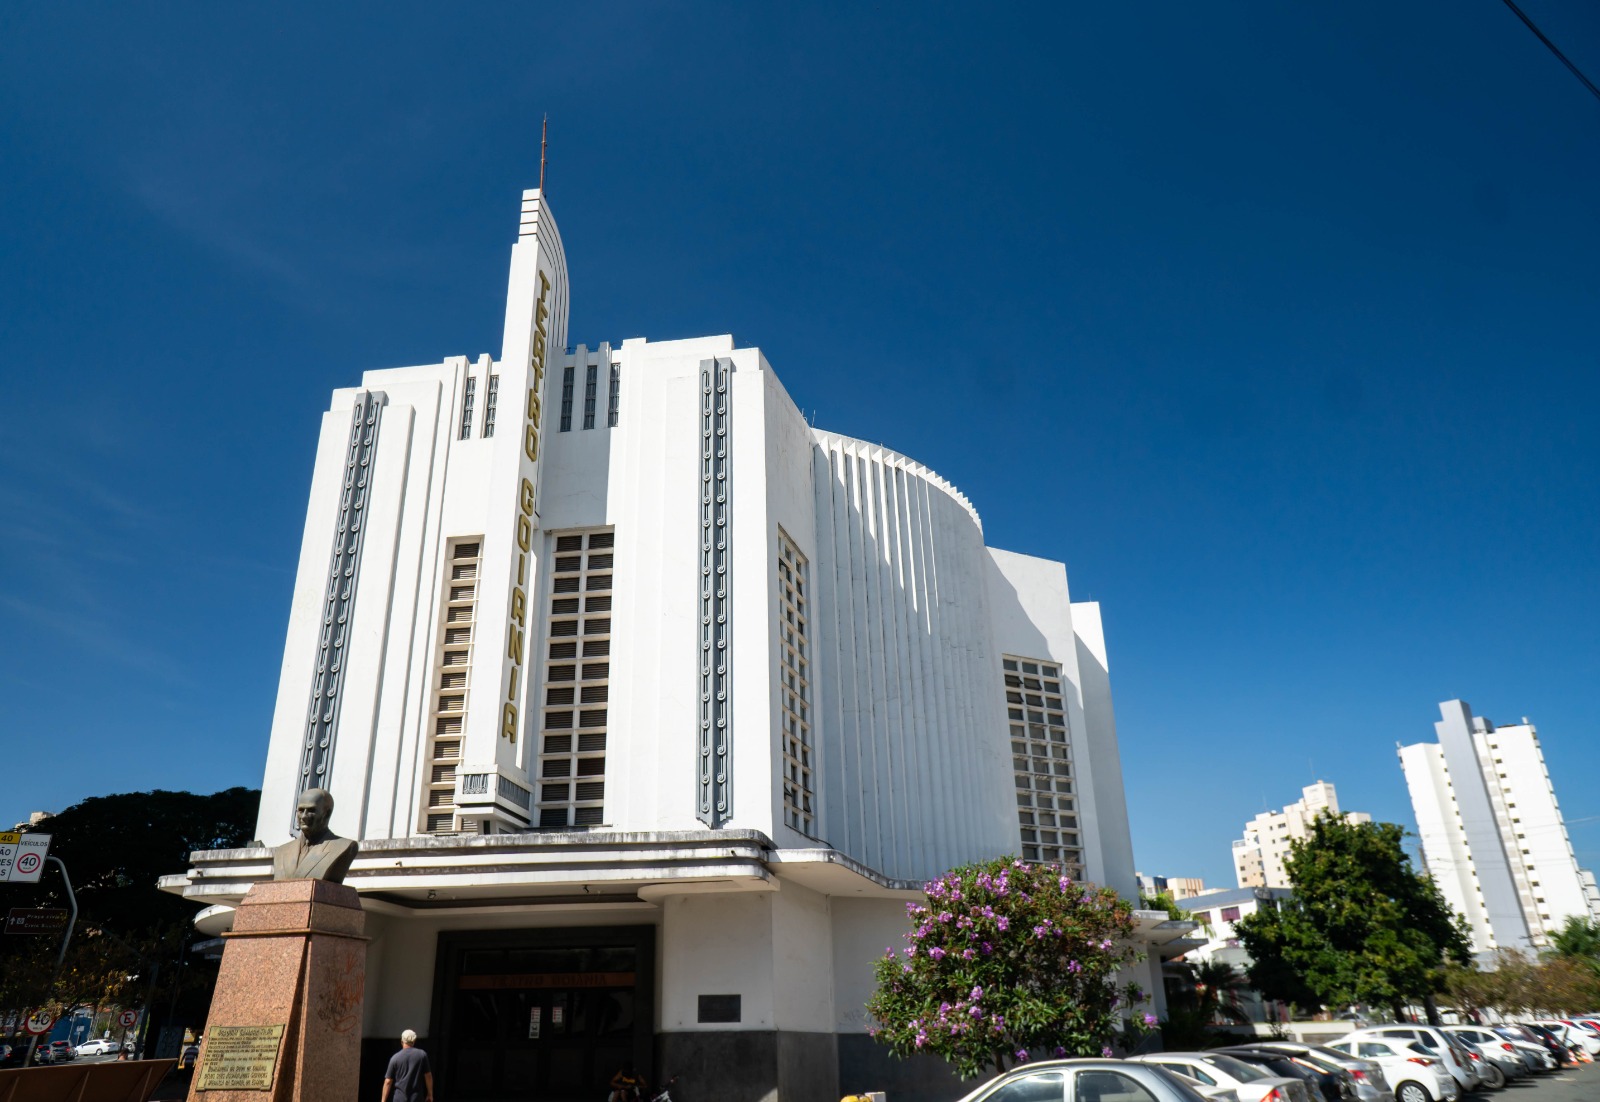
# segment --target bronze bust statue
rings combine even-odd
[[[302,794],[296,807],[296,820],[301,832],[297,838],[273,849],[273,880],[318,879],[339,883],[343,881],[359,848],[356,841],[334,835],[327,827],[333,806],[333,797],[325,790],[313,787]]]

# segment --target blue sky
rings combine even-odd
[[[9,5],[0,17],[0,494],[7,538],[0,542],[0,820],[103,793],[161,786],[204,790],[259,783],[320,409],[364,370],[497,351],[519,190],[537,182],[539,116],[551,115],[550,192],[572,263],[574,340],[731,333],[762,348],[816,424],[883,442],[929,464],[970,494],[993,545],[1067,560],[1075,597],[1103,602],[1136,852],[1143,870],[1230,883],[1229,843],[1245,819],[1319,777],[1337,783],[1345,805],[1411,823],[1394,744],[1430,738],[1439,700],[1462,696],[1493,720],[1535,720],[1582,860],[1600,863],[1600,797],[1593,790],[1600,610],[1596,349],[1600,347],[1600,106],[1496,0],[1337,4],[765,5]],[[1600,8],[1567,0],[1525,0],[1525,8],[1591,75],[1600,76]]]

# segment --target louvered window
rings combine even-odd
[[[815,832],[814,766],[810,719],[808,620],[810,595],[808,591],[807,561],[783,530],[778,531],[778,620],[780,671],[783,812],[786,825],[809,836]]]
[[[422,775],[420,826],[425,833],[451,832],[458,829],[454,805],[455,783],[465,714],[468,709],[472,630],[476,614],[476,586],[462,583],[477,578],[481,542],[475,538],[449,544],[441,589],[440,641],[435,653],[434,689],[431,703],[432,729],[426,744]]]
[[[552,562],[547,637],[551,640],[545,667],[546,690],[539,764],[539,803],[537,820],[540,827],[556,829],[601,825],[605,820],[604,806],[610,662],[575,662],[579,648],[574,637],[582,633],[584,658],[610,655],[610,616],[588,616],[589,612],[610,612],[612,604],[614,533],[606,531],[555,535]],[[590,427],[591,407],[586,398],[585,427]],[[577,783],[568,783],[567,778],[583,778]]]
[[[470,438],[472,425],[476,386],[476,378],[470,375],[466,378],[463,398],[461,419],[459,429],[459,439],[465,440]]]
[[[1061,831],[1060,827],[1075,827],[1069,725],[1064,704],[1061,666],[1046,660],[1003,655],[1002,671],[1009,721],[1009,733],[1023,858],[1028,861],[1058,864],[1074,877],[1083,875],[1083,856],[1077,833]]]
[[[559,431],[566,432],[571,431],[573,401],[574,395],[575,371],[574,366],[567,366],[563,370],[561,402],[560,409]]]
[[[595,423],[597,392],[597,377],[598,365],[589,363],[586,368],[585,392],[583,420],[583,429],[587,430],[595,428]]]
[[[487,438],[494,435],[499,384],[499,376],[493,374],[489,376],[485,399],[485,410],[483,436]]]
[[[618,426],[620,395],[620,363],[612,363],[610,367],[608,417],[608,426],[613,427]]]

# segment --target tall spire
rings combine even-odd
[[[548,135],[548,115],[544,114],[541,142],[541,157],[540,166],[539,189],[542,197],[545,187]]]

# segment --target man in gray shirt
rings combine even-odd
[[[385,1075],[381,1102],[404,1102],[434,1102],[434,1087],[430,1064],[425,1052],[415,1047],[417,1037],[414,1031],[407,1029],[401,1035],[402,1048],[390,1059]]]

